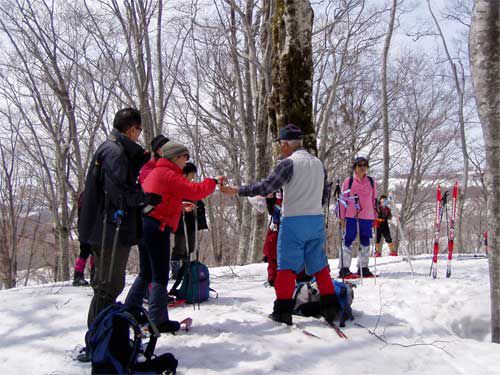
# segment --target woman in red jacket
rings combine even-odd
[[[127,296],[125,303],[130,306],[141,306],[147,285],[151,282],[151,288],[149,298],[149,314],[152,321],[158,328],[160,332],[176,332],[179,328],[179,323],[175,321],[170,321],[167,308],[168,301],[167,288],[170,258],[170,233],[176,231],[183,208],[183,199],[195,201],[209,196],[215,189],[219,179],[224,177],[208,178],[199,183],[190,182],[183,175],[182,171],[189,157],[188,149],[180,143],[169,141],[161,149],[160,153],[162,157],[157,162],[154,168],[145,179],[142,185],[144,191],[158,194],[162,196],[162,203],[143,215],[143,236],[139,247],[140,263],[140,272],[133,284]]]

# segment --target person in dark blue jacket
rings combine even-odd
[[[95,258],[95,274],[92,284],[94,295],[90,305],[87,322],[89,327],[101,310],[114,303],[124,288],[126,267],[131,246],[136,245],[141,235],[142,223],[141,212],[143,207],[147,205],[157,206],[161,201],[161,195],[144,193],[138,181],[139,170],[151,157],[137,142],[142,131],[140,111],[132,108],[125,108],[116,113],[113,124],[113,129],[108,139],[99,146],[93,157],[86,177],[83,201],[79,223],[79,237],[81,241],[90,245]],[[116,246],[113,245],[116,237]]]

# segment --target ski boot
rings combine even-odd
[[[275,300],[274,305],[273,312],[269,316],[269,318],[277,322],[284,323],[291,327],[292,323],[292,312],[294,305],[293,299],[288,300]]]
[[[333,323],[337,313],[337,311],[341,311],[341,308],[335,295],[333,294],[326,295],[320,295],[320,310],[321,314],[329,324]]]
[[[347,267],[340,268],[338,278],[342,278],[347,279],[355,278],[359,277],[357,275],[352,273]]]
[[[74,271],[74,277],[72,285],[77,287],[82,286],[89,286],[89,283],[85,280],[83,272]]]
[[[370,271],[368,267],[364,267],[360,270],[358,267],[357,275],[361,276],[361,271],[364,278],[371,278],[376,276]]]

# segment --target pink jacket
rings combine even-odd
[[[377,185],[375,180],[373,180],[373,189],[370,182],[370,181],[366,175],[361,181],[354,173],[354,180],[350,192],[343,198],[353,198],[355,194],[358,194],[361,208],[358,215],[359,219],[374,220],[377,216],[375,208],[375,200],[377,196]],[[348,199],[346,201],[348,205],[347,209],[344,205],[340,204],[340,218],[356,218],[356,213],[354,200]],[[342,192],[346,191],[349,187],[349,183],[350,177],[345,179],[342,188]]]

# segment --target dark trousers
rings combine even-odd
[[[376,234],[376,242],[377,244],[381,242],[381,240],[382,236],[383,236],[387,244],[392,243],[392,240],[389,227],[387,221],[385,221],[381,223],[377,229]]]
[[[153,282],[166,285],[168,282],[170,253],[170,229],[166,227],[164,231],[159,230],[160,222],[148,216],[144,216],[143,225],[143,237],[141,240],[139,248],[140,268],[139,276],[149,283]]]
[[[111,263],[112,253],[112,249],[105,249],[102,255],[100,247],[92,247],[92,251],[95,261],[95,274],[91,284],[94,291],[94,295],[91,302],[89,310],[87,323],[89,328],[96,317],[104,308],[116,302],[116,298],[120,295],[124,288],[125,284],[126,268],[130,251],[130,247],[117,247],[115,253],[113,264]],[[101,258],[103,262],[103,266],[101,270]]]
[[[90,244],[82,242],[80,242],[80,251],[79,258],[86,259],[84,260],[88,259],[88,257],[92,255],[92,247]]]
[[[160,222],[148,216],[143,216],[143,237],[140,242],[139,248],[140,268],[140,272],[133,284],[127,296],[125,303],[130,306],[141,306],[147,286],[151,283],[152,289],[149,298],[149,314],[152,321],[158,325],[168,321],[168,312],[167,308],[168,298],[166,289],[168,284],[170,253],[170,229],[160,230]]]

